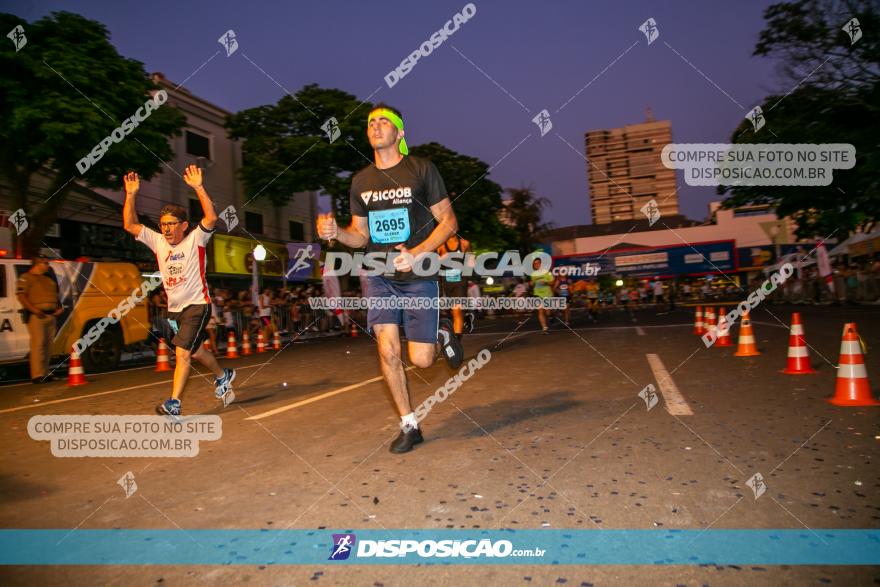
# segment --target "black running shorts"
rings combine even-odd
[[[176,347],[180,347],[193,353],[201,346],[208,336],[206,328],[211,316],[211,308],[209,304],[188,305],[181,312],[168,313],[168,319],[175,334],[171,342]]]

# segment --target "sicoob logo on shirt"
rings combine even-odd
[[[409,204],[412,200],[412,189],[409,187],[402,187],[383,190],[368,190],[360,194],[365,204],[369,205],[372,202],[393,200],[392,204]]]

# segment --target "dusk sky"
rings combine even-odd
[[[435,141],[494,166],[489,177],[504,187],[530,186],[553,202],[545,217],[557,226],[590,223],[584,140],[585,131],[643,122],[649,104],[656,120],[671,119],[675,142],[729,142],[731,133],[748,111],[769,93],[786,93],[792,86],[776,74],[773,60],[751,56],[759,33],[764,27],[762,12],[772,2],[573,2],[475,1],[476,15],[390,89],[383,77],[465,6],[465,0],[450,2],[96,2],[3,2],[3,10],[32,21],[56,10],[68,10],[105,23],[120,54],[143,62],[148,72],[161,71],[175,84],[184,80],[221,48],[217,40],[228,28],[236,32],[240,49],[230,57],[218,55],[184,84],[191,92],[231,111],[277,102],[287,88],[292,94],[308,83],[345,90],[361,99],[388,102],[403,111],[409,145]],[[718,199],[713,188],[688,188],[679,176],[680,211],[693,219],[705,218],[709,200]],[[649,16],[655,19],[661,35],[650,46],[638,28]],[[544,108],[549,111],[554,128],[543,137],[531,119]]]

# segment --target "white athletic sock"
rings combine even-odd
[[[401,417],[401,426],[404,431],[411,429],[418,429],[418,422],[414,412],[410,412],[410,413],[406,415]]]

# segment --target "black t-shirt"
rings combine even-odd
[[[406,155],[398,164],[391,168],[379,170],[373,163],[353,176],[350,195],[350,207],[353,216],[367,217],[369,223],[370,239],[367,245],[367,253],[394,251],[396,245],[403,243],[410,249],[425,241],[437,225],[430,208],[447,197],[445,185],[435,165],[430,160]],[[436,279],[436,275],[418,277],[412,272],[396,272],[392,279],[405,281],[416,279]]]

